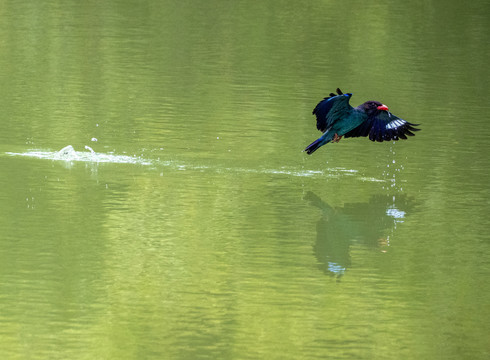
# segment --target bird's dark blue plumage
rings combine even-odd
[[[354,108],[348,103],[352,95],[351,93],[344,94],[341,90],[337,88],[337,94],[332,93],[317,104],[312,113],[316,116],[317,124],[317,129],[323,132],[323,135],[308,146],[305,150],[309,155],[328,142],[339,142],[343,135],[347,138],[352,137],[364,137],[369,136],[370,140],[379,142],[391,140],[407,139],[407,136],[414,136],[413,132],[421,129],[414,128],[417,124],[410,123],[390,113],[387,106],[377,101],[368,101]]]

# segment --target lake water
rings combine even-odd
[[[250,1],[87,1],[1,1],[0,39],[0,359],[489,359],[490,192],[489,47],[489,2],[339,1],[256,2]],[[311,109],[337,87],[354,94],[350,102],[355,106],[367,100],[379,100],[405,120],[421,124],[422,131],[408,141],[373,143],[366,139],[343,139],[308,156],[301,150],[319,136]]]

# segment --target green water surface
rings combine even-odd
[[[490,205],[489,166],[489,1],[202,1],[0,1],[0,359],[489,359],[490,265],[489,223]],[[311,112],[317,102],[337,87],[354,94],[350,102],[355,106],[367,100],[381,100],[396,116],[421,125],[422,131],[408,141],[373,143],[366,139],[344,139],[338,144],[328,144],[309,157],[301,150],[320,135]],[[94,161],[57,160],[49,156],[69,144],[80,152],[95,151]]]

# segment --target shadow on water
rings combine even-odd
[[[313,249],[321,270],[326,274],[340,278],[344,275],[347,269],[351,267],[352,263],[350,252],[350,247],[356,244],[386,252],[390,244],[390,238],[396,229],[397,223],[403,222],[406,215],[411,212],[415,205],[415,201],[404,195],[373,195],[368,202],[347,203],[335,208],[312,192],[308,192],[303,198],[313,206],[321,210],[321,216],[317,223],[317,237]]]

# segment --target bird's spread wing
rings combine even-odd
[[[392,140],[407,139],[407,136],[414,136],[413,131],[417,131],[421,130],[414,127],[420,124],[413,124],[405,120],[401,119],[387,111],[381,111],[378,115],[368,118],[358,126],[344,135],[346,138],[353,137],[364,137],[369,136],[370,141],[377,141],[379,142]]]
[[[319,102],[313,111],[313,114],[316,115],[317,123],[317,129],[324,132],[332,126],[334,122],[348,115],[348,114],[353,108],[349,104],[349,100],[352,94],[343,94],[341,90],[337,88],[337,94],[331,93],[329,97],[324,98],[323,100]]]

